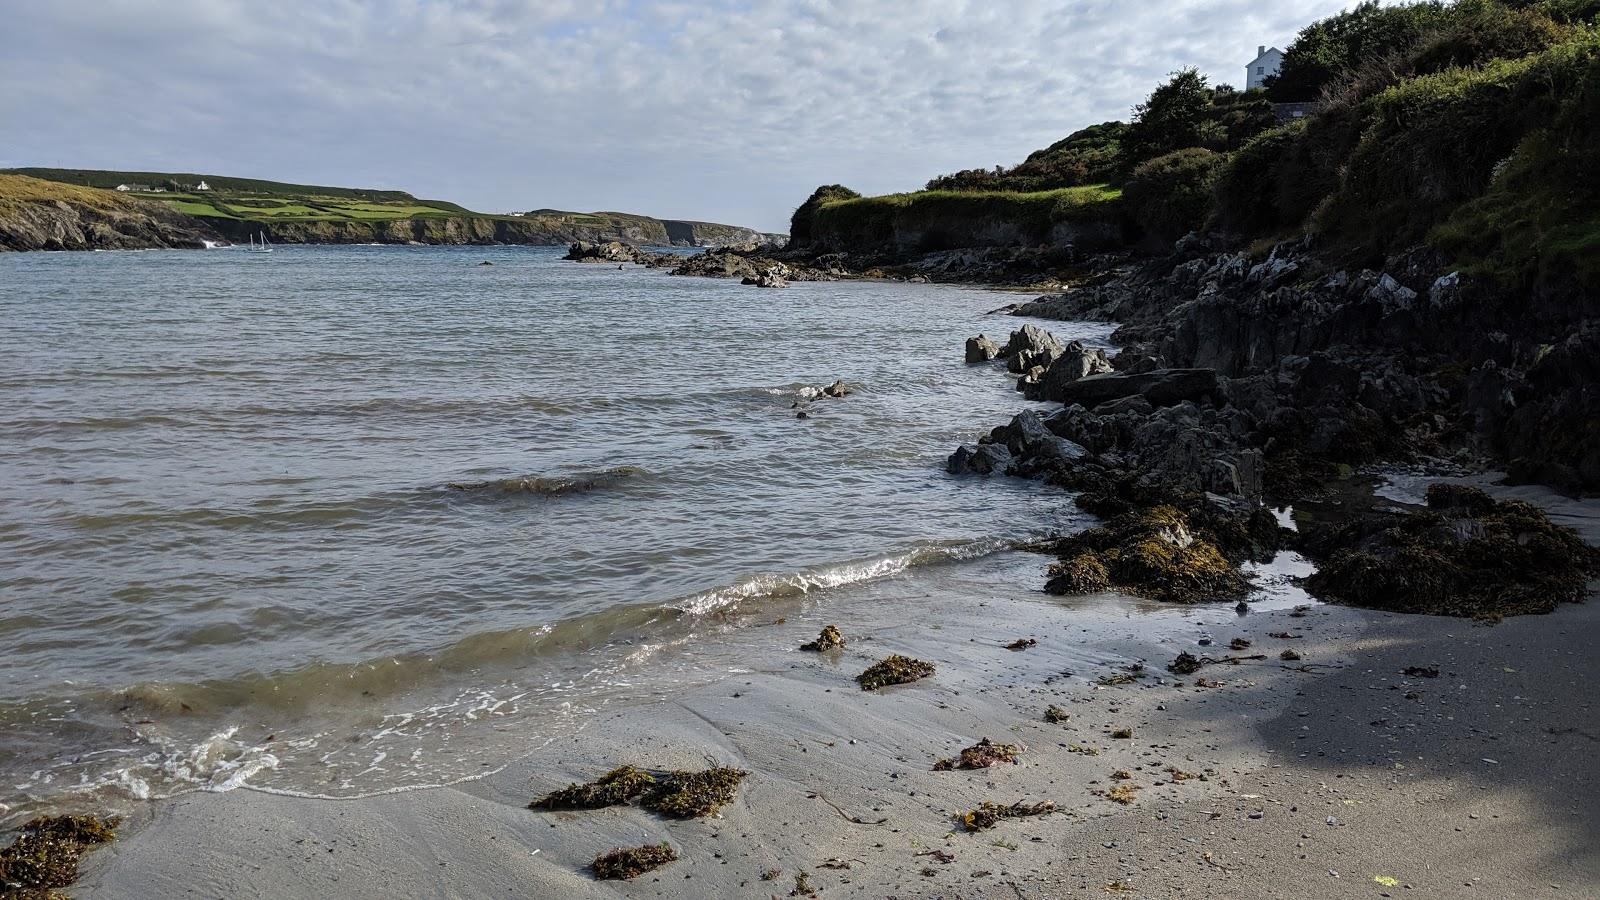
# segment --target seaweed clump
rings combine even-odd
[[[647,845],[635,848],[620,848],[599,856],[591,862],[590,868],[596,879],[609,880],[627,880],[661,867],[678,859],[678,853],[668,844],[664,842],[656,845]]]
[[[901,655],[895,653],[865,670],[856,679],[863,690],[877,690],[886,686],[909,683],[931,676],[935,670],[933,664]]]
[[[824,627],[816,640],[804,644],[799,648],[803,651],[814,652],[822,652],[844,647],[846,642],[840,630],[834,625],[830,624]]]
[[[1003,819],[1035,816],[1047,814],[1055,810],[1055,804],[1050,801],[1044,801],[1034,804],[1019,801],[1008,806],[1001,806],[989,801],[984,801],[978,808],[959,814],[956,818],[968,832],[973,832],[991,828]]]
[[[571,784],[566,788],[555,791],[531,803],[530,809],[553,810],[590,810],[625,804],[642,795],[656,783],[655,778],[645,771],[629,765],[614,769],[595,781],[585,784]]]
[[[1494,620],[1509,615],[1549,613],[1562,603],[1582,601],[1590,578],[1600,576],[1600,551],[1585,544],[1573,530],[1554,524],[1540,509],[1522,500],[1495,500],[1479,489],[1464,486],[1435,484],[1427,490],[1427,509],[1414,512],[1385,512],[1321,530],[1307,538],[1305,551],[1320,567],[1306,582],[1307,590],[1332,602],[1396,612],[1432,614]]]
[[[672,818],[698,818],[715,814],[734,799],[739,785],[749,773],[729,767],[715,766],[703,771],[676,771],[652,773],[632,766],[622,766],[587,784],[574,784],[534,801],[529,808],[544,810],[589,810],[625,804],[638,799],[644,808]]]
[[[675,771],[661,777],[655,787],[645,795],[642,804],[645,808],[662,815],[680,819],[699,818],[715,814],[724,806],[733,801],[739,785],[749,773],[730,767],[715,766],[701,772]]]
[[[1216,542],[1219,538],[1211,528],[1197,529],[1188,515],[1172,505],[1162,505],[1121,515],[1107,525],[1072,535],[1057,543],[1055,550],[1063,561],[1053,566],[1045,590],[1057,594],[1082,594],[1114,588],[1162,602],[1188,604],[1239,597],[1245,594],[1248,584],[1238,565],[1252,553],[1248,541],[1231,548],[1234,558],[1228,557]]]
[[[79,863],[86,850],[112,841],[121,819],[82,815],[36,818],[23,825],[12,845],[0,851],[0,897],[22,900],[46,900],[61,896],[55,890],[69,886],[77,880]]]
[[[1044,713],[1044,721],[1054,724],[1063,724],[1069,721],[1071,717],[1069,712],[1058,706],[1052,704],[1047,707]]]
[[[964,770],[983,769],[1007,763],[1014,763],[1021,750],[1017,745],[993,743],[989,738],[985,737],[976,744],[960,751],[959,757],[940,759],[933,766],[933,771]]]

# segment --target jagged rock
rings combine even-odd
[[[1197,401],[1217,393],[1220,385],[1214,369],[1161,369],[1141,374],[1109,374],[1095,375],[1055,385],[1041,384],[1040,398],[1070,404],[1077,403],[1092,408],[1101,403],[1136,395],[1143,397],[1155,407],[1167,406],[1186,401]]]
[[[1437,309],[1441,309],[1454,306],[1460,299],[1461,280],[1459,272],[1452,272],[1436,279],[1429,288],[1429,301],[1431,306]]]
[[[1004,444],[990,443],[982,443],[974,445],[962,445],[952,454],[947,463],[947,470],[954,475],[982,475],[1005,474],[1012,462],[1011,454]]]
[[[1113,373],[1114,368],[1103,350],[1085,348],[1081,342],[1074,341],[1067,344],[1025,394],[1031,399],[1049,399],[1063,391],[1066,384],[1088,376]]]
[[[965,350],[965,361],[969,364],[986,362],[994,359],[1000,355],[1000,347],[985,335],[981,334],[976,337],[967,339]]]
[[[1011,422],[992,431],[989,440],[997,444],[1003,444],[1012,456],[1019,458],[1029,458],[1047,460],[1075,460],[1083,457],[1087,451],[1080,445],[1056,434],[1049,429],[1036,411],[1027,410],[1013,418]]]
[[[1025,352],[1040,356],[1050,353],[1059,355],[1064,348],[1060,341],[1052,334],[1044,329],[1032,324],[1027,324],[1011,334],[1006,345],[1000,352],[1000,356],[1008,358]]]
[[[832,398],[842,398],[852,393],[851,388],[841,379],[822,389],[822,394]]]

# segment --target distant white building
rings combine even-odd
[[[1283,52],[1275,47],[1271,48],[1259,44],[1257,56],[1247,65],[1246,90],[1264,88],[1266,79],[1279,73],[1284,56]]]
[[[134,190],[134,186],[130,184],[124,183],[116,186],[115,190],[121,192],[128,192]]]
[[[202,180],[193,189],[197,191],[209,191],[210,187],[206,181]]]

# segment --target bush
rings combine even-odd
[[[1447,8],[1439,1],[1382,7],[1376,0],[1368,0],[1348,11],[1317,22],[1302,30],[1286,51],[1280,71],[1268,84],[1268,93],[1275,102],[1311,102],[1365,63],[1393,56],[1408,56],[1429,31],[1448,20]]]
[[[1589,292],[1600,291],[1600,181],[1595,178],[1600,163],[1600,37],[1593,33],[1547,52],[1511,72],[1521,76],[1502,88],[1511,94],[1502,107],[1508,111],[1500,126],[1514,136],[1521,135],[1509,159],[1492,167],[1486,190],[1453,210],[1429,235],[1431,243],[1462,258],[1469,272],[1510,287],[1529,287],[1571,281]]]
[[[1212,118],[1213,93],[1205,76],[1190,68],[1174,73],[1168,82],[1157,87],[1145,102],[1136,106],[1134,119],[1122,144],[1123,165],[1127,171],[1145,161],[1177,150],[1194,147],[1221,148],[1227,141],[1226,131]]]
[[[1136,168],[1124,191],[1124,198],[1130,217],[1150,236],[1163,241],[1171,241],[1202,226],[1210,212],[1214,185],[1226,157],[1210,150],[1194,147],[1176,151],[1145,162]]]
[[[998,166],[993,169],[971,169],[937,177],[927,183],[926,190],[1032,192],[1110,182],[1116,179],[1122,138],[1129,127],[1123,122],[1108,122],[1083,129],[1048,147],[1033,153],[1022,163],[1009,169]]]
[[[1516,164],[1513,155],[1524,143],[1529,134],[1562,117],[1564,135],[1555,138],[1559,150],[1545,169],[1528,172],[1524,190],[1560,198],[1594,193],[1592,175],[1578,174],[1596,152],[1583,145],[1583,137],[1593,137],[1594,99],[1593,71],[1600,39],[1593,35],[1525,60],[1499,60],[1475,70],[1456,69],[1407,81],[1373,98],[1363,108],[1366,126],[1340,188],[1316,217],[1316,226],[1374,257],[1391,248],[1420,240],[1463,203],[1483,195],[1499,173]]]
[[[1439,73],[1450,68],[1474,67],[1497,58],[1519,58],[1548,49],[1561,41],[1568,31],[1553,21],[1542,7],[1515,9],[1497,0],[1463,0],[1450,8],[1450,19],[1423,38],[1415,54],[1412,69],[1419,74]]]
[[[808,199],[792,214],[791,221],[789,247],[793,248],[809,246],[813,238],[813,225],[816,213],[825,203],[862,197],[859,193],[839,184],[819,186]]]
[[[1120,224],[1119,191],[1102,184],[1032,193],[929,191],[827,202],[818,208],[812,220],[812,243],[836,249],[887,248],[930,251],[1000,242],[1003,235],[1010,232],[1024,243],[1047,243],[1056,224],[1070,222]],[[899,247],[900,239],[918,238],[917,246]]]

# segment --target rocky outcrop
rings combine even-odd
[[[654,267],[660,267],[674,265],[683,258],[673,254],[649,252],[635,246],[618,241],[600,242],[578,241],[570,245],[568,252],[562,259],[583,263],[630,263]]]
[[[110,191],[64,185],[16,175],[0,175],[0,250],[93,250],[201,248],[221,238],[204,224],[163,204],[123,197]]]

